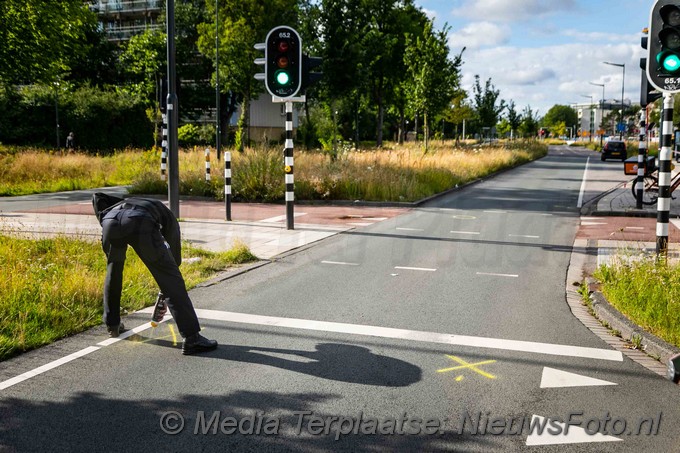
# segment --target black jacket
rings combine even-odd
[[[161,233],[169,245],[172,254],[178,266],[181,264],[181,236],[179,224],[173,213],[161,201],[156,199],[132,197],[124,199],[102,193],[95,193],[93,196],[93,206],[95,214],[101,225],[103,219],[110,210],[123,204],[123,209],[129,205],[141,208],[158,224]]]

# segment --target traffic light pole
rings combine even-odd
[[[169,207],[174,216],[179,218],[179,176],[178,153],[178,110],[176,88],[175,38],[175,23],[174,0],[166,1],[167,39],[168,92],[167,101],[168,137],[168,195]]]
[[[286,189],[285,194],[287,229],[294,230],[294,175],[293,132],[293,101],[285,101],[286,116],[285,126],[286,132],[286,137],[284,153],[285,185]]]
[[[666,92],[663,97],[664,101],[662,116],[662,127],[659,156],[659,178],[658,182],[659,190],[659,195],[657,203],[656,248],[657,258],[661,258],[666,259],[667,255],[669,224],[671,168],[671,145],[673,133],[673,112],[674,94]]]

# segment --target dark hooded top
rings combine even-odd
[[[179,224],[176,218],[170,209],[165,206],[161,201],[156,199],[132,197],[124,199],[103,193],[94,193],[92,201],[95,214],[100,224],[109,212],[119,207],[124,208],[129,207],[141,208],[158,226],[162,235],[170,247],[171,252],[178,266],[181,264],[181,237]]]

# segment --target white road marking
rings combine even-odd
[[[413,228],[397,227],[396,230],[405,231],[424,231],[424,229]]]
[[[498,210],[485,210],[482,212],[486,213],[490,213],[499,214],[508,213],[508,211]]]
[[[122,333],[116,338],[110,338],[101,342],[97,343],[98,346],[108,346],[115,343],[125,339],[131,336],[148,329],[152,327],[150,321],[149,323],[143,324],[133,329],[126,331]],[[160,322],[164,322],[172,317],[166,314],[166,317]],[[149,313],[153,313],[153,307],[150,307]],[[139,312],[144,312],[143,310]]]
[[[457,234],[462,234],[479,235],[480,233],[481,232],[465,231],[450,231],[450,233]]]
[[[545,419],[545,428],[541,434],[534,432],[527,437],[526,444],[528,446],[565,444],[584,443],[603,442],[622,441],[622,439],[597,433],[592,435],[587,433],[585,429],[578,426],[569,425],[567,434],[563,434],[568,424],[559,422],[556,420],[546,419],[537,415],[533,415],[530,424],[538,422],[542,425]],[[560,431],[558,435],[550,434],[548,429],[554,432]]]
[[[460,209],[450,208],[439,208],[440,211],[460,211]]]
[[[454,215],[453,217],[454,219],[467,220],[473,220],[477,218],[475,216],[467,215]]]
[[[544,366],[540,386],[540,388],[557,388],[570,387],[593,386],[618,385],[615,383],[577,374],[547,367]]]
[[[424,271],[433,272],[437,270],[438,269],[432,268],[427,268],[413,267],[409,267],[395,266],[395,269],[409,270],[420,271]]]
[[[268,223],[274,223],[283,221],[287,219],[286,215],[280,215],[282,216],[278,216],[265,219],[264,219],[259,222]],[[294,218],[302,216],[307,215],[307,213],[294,213]]]
[[[588,157],[586,163],[582,179],[582,183],[580,189],[577,205],[577,208],[581,208],[583,204],[583,199],[585,191],[588,172],[588,168],[590,159],[590,157]]]
[[[607,225],[607,223],[605,222],[583,222],[582,220],[581,225],[584,226],[588,226],[603,225]]]
[[[541,236],[531,235],[525,235],[513,234],[509,234],[509,237],[515,237],[528,238],[539,239],[540,237]]]
[[[615,350],[513,340],[448,334],[374,326],[277,317],[202,309],[195,309],[199,318],[246,324],[340,333],[423,342],[504,350],[593,359],[615,361],[623,361],[623,356],[621,352]]]
[[[99,347],[91,346],[74,353],[29,371],[10,379],[0,382],[0,390],[3,390],[14,385],[41,374],[84,356],[100,349]]]
[[[347,223],[347,225],[358,226],[368,226],[373,224],[373,222],[349,222],[351,223]]]
[[[360,264],[358,263],[346,262],[328,261],[321,261],[321,263],[326,264],[340,265],[357,266]]]
[[[476,272],[476,275],[489,276],[508,277],[514,278],[518,278],[520,276],[516,274],[491,273],[481,272]]]
[[[625,227],[625,229],[636,230],[643,230],[646,228],[644,227]]]

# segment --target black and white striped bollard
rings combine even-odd
[[[286,137],[284,153],[285,183],[285,196],[286,210],[287,230],[294,230],[294,169],[293,146],[293,104],[290,100],[285,103],[286,113]]]
[[[167,115],[162,113],[162,131],[161,154],[161,168],[160,166],[161,174],[161,180],[166,182],[167,160],[167,151],[168,147],[167,134]]]
[[[232,196],[231,177],[231,152],[224,152],[224,160],[225,164],[224,175],[225,182],[224,189],[225,200],[226,220],[231,222],[231,200]]]
[[[664,103],[662,115],[662,129],[660,141],[658,181],[659,193],[657,204],[656,247],[656,253],[658,258],[662,257],[666,259],[667,255],[669,226],[670,196],[671,166],[671,146],[673,131],[673,109],[674,95],[671,93],[664,93]]]
[[[646,170],[647,142],[646,121],[646,108],[641,109],[641,117],[639,141],[637,179],[637,190],[636,209],[643,209],[644,181],[644,177]]]
[[[210,149],[206,147],[205,154],[205,180],[208,184],[211,180],[211,172],[210,153]]]

